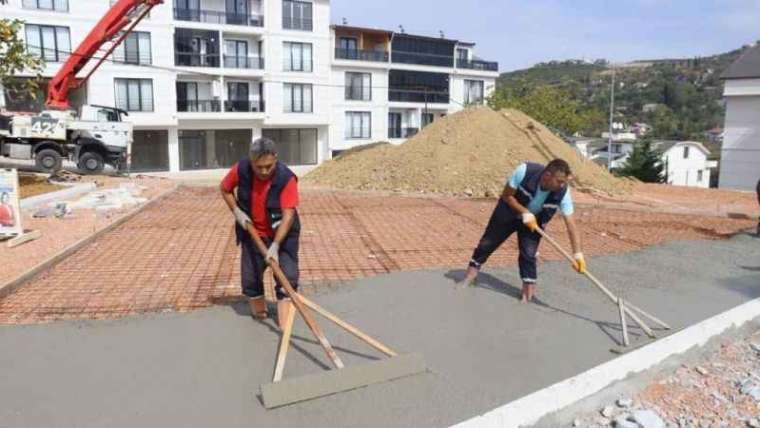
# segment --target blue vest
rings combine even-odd
[[[282,210],[280,204],[280,196],[283,190],[292,177],[297,177],[286,165],[278,160],[275,165],[275,170],[272,179],[272,184],[266,196],[266,210],[273,230],[276,230],[282,220]],[[252,219],[252,214],[251,210],[253,194],[253,184],[254,176],[251,167],[251,162],[247,157],[238,162],[238,172],[237,205],[242,210]],[[294,221],[289,231],[287,236],[290,237],[300,232],[300,220],[296,210]],[[235,222],[235,228],[238,245],[245,237],[250,238],[247,232]]]
[[[545,167],[540,164],[528,162],[525,176],[516,190],[515,197],[521,205],[527,207],[537,192],[540,185],[541,177],[544,173]],[[538,224],[543,228],[549,222],[559,209],[559,205],[567,191],[567,186],[563,186],[558,192],[550,192],[543,204],[542,208],[536,216]]]

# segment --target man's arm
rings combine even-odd
[[[287,236],[294,222],[295,216],[295,209],[289,208],[283,208],[282,211],[283,217],[281,222],[275,233],[274,241],[280,246]]]
[[[237,208],[237,205],[235,197],[233,191],[229,191],[225,188],[224,183],[220,184],[220,189],[223,198],[230,210],[233,211],[236,206]]]

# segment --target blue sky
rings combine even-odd
[[[378,1],[356,0],[331,0],[332,23],[339,23],[345,17],[350,25],[375,27],[394,30],[403,25],[407,33],[437,36],[441,29],[448,38],[475,42],[478,57],[499,62],[501,72],[528,67],[538,62],[556,59],[585,58],[589,59],[606,58],[616,62],[638,59],[703,56],[731,50],[760,39],[760,0],[495,0],[386,0]]]

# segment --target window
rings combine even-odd
[[[689,151],[690,147],[686,146],[685,145],[683,153],[683,157],[684,159],[688,159],[689,155]]]
[[[24,8],[29,9],[34,9],[54,11],[61,12],[68,12],[68,0],[23,0],[22,4]]]
[[[422,113],[421,120],[421,124],[423,128],[430,124],[434,121],[434,114],[432,113]]]
[[[284,42],[283,46],[284,50],[284,71],[292,71],[311,72],[313,68],[312,65],[312,44],[306,43]]]
[[[341,37],[339,40],[339,45],[341,50],[348,52],[349,51],[354,51],[358,50],[358,42],[356,38],[352,37]]]
[[[113,53],[113,61],[119,63],[132,64],[139,65],[152,63],[151,46],[151,35],[147,32],[132,32],[115,49]]]
[[[464,62],[468,61],[468,50],[463,48],[457,48],[456,51],[457,58],[459,62]]]
[[[703,180],[703,170],[698,170],[697,177],[697,182],[702,182]]]
[[[264,129],[261,135],[275,141],[278,153],[278,159],[289,165],[316,165],[318,157],[318,134],[317,129]]]
[[[464,96],[464,101],[465,105],[474,104],[482,104],[484,97],[484,81],[480,80],[464,80],[464,86],[465,91]]]
[[[116,107],[127,111],[146,112],[153,112],[153,88],[151,79],[127,79],[115,78]]]
[[[346,122],[345,137],[348,139],[367,139],[371,138],[371,112],[346,112]]]
[[[371,101],[372,97],[371,82],[371,73],[364,73],[346,72],[345,95],[345,100],[352,100]]]
[[[26,24],[25,30],[27,49],[31,54],[38,55],[46,61],[55,62],[62,62],[68,59],[71,49],[69,27],[64,27]]]
[[[313,111],[312,100],[312,84],[296,84],[284,83],[284,111],[290,113],[290,112],[301,113],[310,113]]]
[[[621,152],[621,145],[619,144],[612,144],[612,153],[615,154],[620,154]]]
[[[312,3],[299,1],[283,0],[283,28],[287,29],[308,31],[312,31],[313,27],[312,12]]]

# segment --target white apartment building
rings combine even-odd
[[[165,0],[164,4],[154,7],[148,16],[89,80],[71,96],[74,108],[85,103],[120,107],[128,112],[135,129],[132,156],[132,171],[184,171],[227,168],[247,153],[250,140],[264,135],[278,141],[281,159],[302,173],[346,148],[377,141],[401,142],[437,117],[462,109],[465,104],[480,103],[494,89],[498,65],[474,58],[474,44],[367,29],[331,25],[329,0]],[[28,48],[47,59],[44,76],[50,78],[116,0],[11,0],[3,8],[3,15],[25,21],[24,36]],[[10,112],[37,111],[43,109],[44,90],[36,101],[15,98],[7,91],[0,98],[0,108]]]

